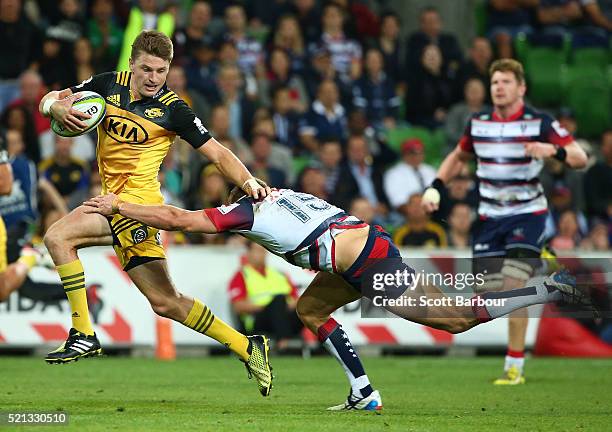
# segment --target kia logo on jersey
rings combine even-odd
[[[144,128],[133,120],[125,117],[113,115],[110,115],[105,117],[104,125],[104,129],[108,135],[120,143],[133,144],[142,144],[148,140],[148,133]]]

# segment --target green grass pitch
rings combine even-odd
[[[340,366],[331,357],[319,357],[309,360],[297,358],[274,358],[275,385],[270,398],[261,398],[254,382],[248,380],[243,365],[234,358],[224,357],[179,359],[173,362],[163,362],[150,359],[113,358],[89,359],[68,365],[46,365],[41,359],[0,357],[0,411],[27,411],[64,410],[70,414],[70,426],[32,426],[30,430],[131,431],[314,431],[556,431],[612,431],[612,360],[529,359],[527,365],[527,385],[513,387],[494,387],[490,381],[500,373],[502,358],[387,357],[363,359],[373,385],[381,392],[384,408],[381,414],[358,412],[332,413],[324,411],[327,406],[342,402],[349,390]],[[28,428],[0,425],[2,430],[24,430]]]

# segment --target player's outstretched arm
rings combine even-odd
[[[443,186],[450,180],[459,174],[467,162],[472,156],[471,154],[462,150],[459,145],[455,149],[448,154],[441,164],[438,170],[436,179],[431,187],[427,188],[424,192],[422,202],[423,208],[428,212],[436,211],[439,207],[440,195],[438,188]]]
[[[124,202],[117,195],[112,194],[102,195],[90,199],[84,203],[85,207],[85,213],[97,213],[106,216],[110,216],[114,214],[118,214],[143,223],[149,226],[169,231],[176,231],[199,232],[213,234],[218,232],[216,228],[204,211],[190,211],[167,205],[142,205]]]
[[[261,186],[235,154],[221,144],[213,138],[207,141],[205,145],[201,146],[198,150],[214,164],[224,176],[246,192],[250,196],[256,199],[266,197],[270,192],[270,188]]]
[[[52,117],[58,121],[71,131],[79,131],[84,129],[88,126],[80,120],[92,117],[90,115],[71,108],[74,100],[79,98],[79,93],[74,94],[70,88],[59,91],[53,91],[46,94],[41,100],[39,107],[40,113],[48,117]]]

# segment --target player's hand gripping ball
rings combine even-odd
[[[66,137],[73,137],[85,134],[93,129],[103,120],[106,110],[106,104],[104,98],[97,93],[89,91],[84,91],[79,93],[79,97],[75,99],[72,105],[72,109],[85,113],[92,117],[85,119],[84,118],[80,119],[86,126],[83,130],[77,131],[71,131],[54,118],[51,121],[51,127],[54,133]]]

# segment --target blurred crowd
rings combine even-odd
[[[399,245],[431,247],[469,247],[472,224],[476,223],[477,191],[473,171],[467,170],[448,184],[443,208],[431,217],[420,208],[421,193],[434,180],[437,167],[426,163],[428,147],[418,138],[407,139],[393,147],[388,138],[396,129],[414,126],[445,134],[441,155],[453,148],[461,136],[468,116],[488,106],[488,67],[495,58],[514,56],[512,39],[520,33],[528,35],[534,43],[550,43],[570,32],[581,45],[607,46],[612,23],[612,0],[487,0],[487,30],[463,48],[455,34],[447,32],[435,2],[420,11],[418,29],[404,36],[400,11],[390,9],[388,0],[245,0],[240,2],[188,0],[175,1],[129,0],[0,0],[0,125],[6,132],[16,180],[12,195],[0,198],[0,211],[10,231],[18,226],[39,233],[59,216],[101,190],[95,159],[95,133],[71,139],[52,134],[49,120],[38,113],[38,102],[47,91],[65,88],[103,71],[127,69],[131,40],[143,29],[158,29],[173,38],[175,54],[167,81],[168,86],[190,105],[216,139],[233,151],[255,175],[276,187],[289,187],[321,197],[368,222],[384,225]],[[551,209],[547,233],[555,249],[609,250],[612,228],[612,128],[598,137],[577,137],[591,157],[588,168],[577,173],[554,160],[547,161],[542,180]],[[163,163],[160,178],[166,202],[192,209],[221,205],[231,189],[218,170],[178,139]],[[172,241],[179,243],[225,243],[227,236],[174,234]],[[572,133],[578,129],[573,111],[557,107],[550,112]],[[40,194],[52,185],[63,198],[61,204]]]

